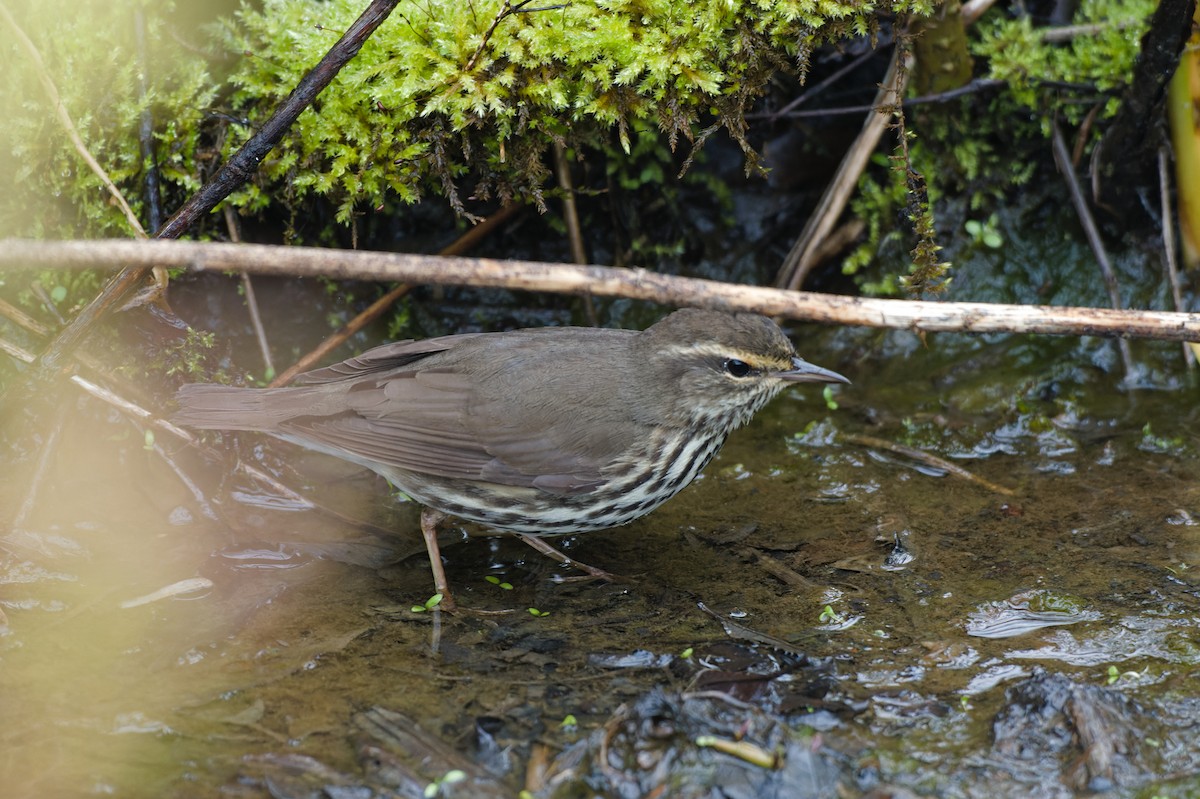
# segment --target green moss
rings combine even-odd
[[[633,130],[649,125],[664,133],[670,145],[704,138],[714,124],[726,128],[754,159],[743,137],[743,112],[777,68],[803,60],[815,44],[872,30],[879,9],[928,11],[930,3],[906,0],[883,4],[829,0],[701,0],[593,0],[505,15],[502,0],[478,0],[462,3],[403,2],[264,164],[258,184],[237,194],[237,204],[258,209],[271,186],[287,186],[287,202],[315,194],[334,199],[339,221],[347,223],[358,206],[376,206],[390,195],[412,203],[434,190],[445,194],[456,209],[465,211],[459,192],[468,189],[475,197],[518,197],[543,205],[542,186],[548,176],[543,156],[552,139],[574,146],[602,147],[612,129],[627,154],[634,148]],[[247,53],[233,76],[235,108],[254,122],[265,117],[362,9],[354,0],[269,0],[260,8],[245,7],[224,29],[228,48]],[[234,148],[250,131],[242,129],[227,144]]]
[[[993,18],[981,22],[973,53],[988,60],[988,77],[1007,81],[1010,95],[1020,106],[1042,112],[1051,106],[1076,125],[1091,110],[1092,104],[1060,103],[1059,93],[1064,84],[1113,93],[1103,107],[1103,116],[1115,114],[1118,104],[1115,90],[1123,87],[1131,74],[1149,18],[1157,4],[1152,0],[1082,0],[1072,22],[1077,26],[1091,26],[1062,41],[1048,41],[1044,29],[1034,29],[1028,16],[1013,19]],[[1041,117],[1041,128],[1048,137],[1052,116]]]
[[[145,226],[141,184],[146,169],[139,151],[138,128],[144,108],[154,114],[157,157],[168,199],[200,186],[196,160],[200,124],[215,92],[203,58],[182,48],[163,19],[172,4],[146,10],[146,59],[140,60],[136,44],[133,6],[126,4],[19,0],[6,4],[14,19],[37,48],[47,72],[87,148],[120,188]],[[0,234],[38,237],[129,236],[132,230],[100,182],[73,147],[44,89],[33,61],[10,27],[0,19],[0,47],[6,67],[0,71],[0,96],[4,97],[5,121],[0,127],[0,173],[12,178],[12,190],[0,192]],[[140,72],[148,83],[144,97],[137,86]]]

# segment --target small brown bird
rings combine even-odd
[[[206,384],[185,385],[179,390],[176,422],[196,428],[261,431],[371,468],[423,506],[422,529],[443,607],[453,608],[436,541],[436,526],[446,514],[529,538],[577,533],[619,526],[649,513],[690,483],[718,451],[725,439],[787,385],[800,382],[850,382],[839,374],[802,361],[778,326],[763,316],[687,309],[674,312],[645,331],[565,327],[451,336],[383,345],[341,363],[300,375],[292,387],[248,389]]]

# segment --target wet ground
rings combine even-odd
[[[539,797],[728,796],[1179,797],[1200,795],[1197,670],[1200,653],[1200,505],[1194,396],[1172,345],[1135,344],[1143,388],[1125,389],[1113,344],[1095,340],[938,337],[797,328],[802,355],[851,377],[827,402],[817,387],[790,391],[735,437],[696,483],[658,512],[627,527],[563,541],[570,556],[625,577],[614,583],[561,582],[574,573],[509,539],[474,539],[445,546],[448,574],[461,604],[496,615],[415,612],[433,590],[411,509],[375,477],[324,458],[245,436],[236,450],[323,506],[308,510],[222,462],[212,463],[160,435],[154,440],[194,482],[202,502],[124,418],[68,391],[59,402],[55,440],[38,429],[4,465],[0,504],[17,521],[0,540],[0,607],[8,619],[0,644],[0,785],[4,796],[515,796],[524,788]],[[944,459],[974,480],[899,445]]]

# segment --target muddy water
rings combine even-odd
[[[566,540],[568,554],[626,578],[609,584],[562,581],[574,573],[508,539],[446,542],[447,570],[463,605],[495,615],[413,612],[432,590],[412,510],[375,478],[323,458],[244,438],[236,449],[322,505],[318,511],[279,497],[224,462],[209,462],[159,435],[155,441],[197,485],[205,506],[127,421],[68,391],[49,415],[57,440],[29,439],[31,427],[7,432],[17,454],[4,465],[0,504],[17,523],[4,530],[0,568],[2,737],[0,779],[4,796],[419,795],[441,778],[443,796],[513,796],[528,783],[539,796],[655,795],[809,795],[1070,796],[1085,790],[1115,796],[1193,796],[1200,792],[1200,745],[1196,741],[1200,525],[1194,409],[1168,345],[1135,346],[1148,388],[1124,391],[1111,345],[1095,341],[935,338],[924,347],[911,335],[798,330],[805,356],[851,376],[832,409],[816,388],[786,394],[736,437],[695,484],[657,513],[625,528]],[[760,748],[777,759],[765,764],[695,743],[703,734]],[[973,481],[879,441],[936,454],[985,482]]]

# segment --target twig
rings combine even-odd
[[[49,313],[54,316],[57,322],[61,325],[66,324],[66,320],[62,316],[58,309],[56,304],[53,299],[45,289],[40,281],[34,280],[30,285],[31,290]]]
[[[1142,338],[1176,341],[1200,341],[1200,314],[1159,311],[1122,311],[1113,309],[900,300],[800,292],[659,274],[640,269],[573,265],[538,262],[262,245],[183,241],[137,241],[122,240],[59,241],[0,239],[0,268],[110,268],[136,264],[159,264],[202,271],[233,271],[245,269],[251,273],[435,285],[460,285],[637,299],[678,306],[689,305],[732,311],[747,311],[821,323],[957,333],[1024,333]]]
[[[1142,20],[1138,19],[1128,19],[1114,22],[1108,22],[1062,26],[1046,28],[1040,31],[1040,38],[1047,43],[1060,43],[1070,41],[1076,38],[1086,36],[1094,36],[1111,28],[1124,29],[1140,24]]]
[[[774,557],[756,548],[749,546],[742,546],[737,548],[737,553],[740,557],[753,561],[764,571],[795,590],[810,591],[820,589],[824,587],[808,579]]]
[[[35,334],[42,337],[46,337],[50,335],[49,329],[33,318],[29,316],[23,311],[0,298],[0,316],[6,317],[18,325]]]
[[[89,395],[156,429],[167,433],[203,450],[209,449],[189,432],[164,419],[158,418],[150,411],[79,375],[72,375],[69,380]],[[244,473],[277,491],[303,507],[318,510],[339,518],[346,518],[333,511],[321,507],[292,490],[267,473],[254,466],[239,462],[238,466]],[[31,364],[37,359],[32,353],[0,337],[0,351],[24,363]]]
[[[898,70],[901,48],[897,44],[885,77],[878,91],[868,116],[860,133],[841,162],[836,173],[782,265],[774,285],[794,290],[799,288],[815,263],[814,254],[836,225],[857,184],[858,180],[889,124],[889,115],[880,110],[890,94],[899,99],[903,93]]]
[[[945,471],[956,476],[980,485],[991,491],[1007,496],[1013,496],[1016,492],[1003,486],[991,482],[945,459],[921,450],[876,437],[856,434],[844,434],[840,437],[852,443],[871,448],[885,449]]]
[[[993,78],[975,78],[972,82],[958,88],[915,97],[907,97],[897,104],[902,108],[911,108],[915,106],[928,106],[935,103],[944,103],[982,91],[993,89],[1000,89],[1008,85],[1007,80],[997,80]],[[757,114],[746,114],[746,119],[804,119],[851,114],[858,115],[878,110],[878,103],[873,103],[868,106],[841,106],[837,108],[817,108],[810,110],[793,110],[793,112],[777,112]]]
[[[464,67],[463,72],[469,72],[473,69],[491,37],[500,23],[507,17],[522,11],[533,0],[522,0],[514,6],[509,0],[504,0],[503,4],[491,22],[484,34],[478,46]]]
[[[1067,184],[1073,205],[1098,264],[1109,296],[1111,306],[1115,310],[1121,310],[1122,306],[1117,279],[1107,255],[1071,162],[1066,143],[1060,127],[1055,119],[1053,123],[1053,136],[1052,145],[1055,161]],[[1126,379],[1130,381],[1134,379],[1136,372],[1131,350],[1127,341],[1119,340],[1118,345],[1124,366]]]
[[[517,202],[511,201],[505,203],[497,210],[470,228],[448,246],[439,251],[439,255],[446,256],[459,255],[471,250],[484,238],[489,235],[499,226],[519,212],[525,210],[525,206]]]
[[[778,110],[757,115],[770,121],[774,121],[786,116],[819,94],[831,85],[876,55],[876,50],[872,48],[866,51],[815,85],[805,91]],[[747,115],[748,119],[753,117]]]
[[[579,265],[585,265],[589,263],[584,243],[577,207],[573,182],[563,145],[556,141],[553,145],[553,154],[556,176],[559,186],[563,193],[563,214],[567,229],[572,255],[573,262]],[[585,312],[589,321],[594,327],[597,323],[596,312],[590,295],[584,295]]]
[[[381,315],[399,299],[412,290],[409,285],[401,283],[376,301],[339,330],[325,339],[316,347],[271,381],[269,387],[278,387],[288,385],[298,375],[315,367],[324,357]]]
[[[411,286],[401,283],[360,313],[338,331],[325,339],[316,347],[271,381],[269,387],[287,386],[299,374],[315,367],[324,357],[381,315],[397,301],[411,290]],[[461,236],[441,251],[442,255],[456,254],[469,250],[482,238],[523,207],[516,203],[507,203],[478,224],[471,227]]]
[[[38,492],[52,459],[57,450],[57,443],[65,418],[65,414],[61,405],[48,434],[41,443],[39,456],[35,465],[25,497],[16,515],[12,521],[12,530],[23,530],[26,522],[32,513],[36,504]]]
[[[138,238],[147,238],[147,234],[126,201],[124,197],[103,168],[86,147],[65,106],[35,44],[29,38],[13,17],[4,3],[0,1],[0,14],[11,28],[14,34],[25,50],[39,77],[41,83],[60,122],[78,153],[92,171],[101,181],[123,213],[130,227]]]
[[[190,476],[161,445],[155,440],[152,446],[153,451],[163,460],[192,496],[194,501],[202,514],[208,519],[216,521],[220,518],[207,499],[203,491]],[[139,423],[133,422],[145,436],[145,431]]]
[[[697,607],[702,611],[716,620],[723,628],[727,636],[732,639],[745,641],[789,653],[802,658],[807,658],[806,653],[795,644],[758,631],[732,621],[709,608],[702,602],[697,602]]]
[[[161,239],[175,239],[186,231],[195,220],[206,214],[253,175],[261,162],[274,147],[299,115],[333,79],[343,66],[358,53],[365,41],[388,16],[399,0],[372,0],[371,4],[321,60],[308,72],[270,118],[220,169],[214,177],[185,203],[154,236]],[[72,323],[57,335],[39,359],[43,370],[55,371],[96,321],[142,281],[153,263],[125,269],[108,283],[97,297],[76,316]]]
[[[249,274],[244,270],[239,274],[250,319],[261,353],[266,374],[273,377],[275,373],[275,369],[251,278]],[[226,225],[232,243],[240,243],[240,234],[235,213],[232,207],[226,204],[223,208]]]
[[[1165,262],[1175,310],[1180,311],[1184,310],[1184,305],[1177,260],[1174,235],[1174,214],[1171,203],[1170,192],[1170,169],[1168,149],[1164,144],[1158,150],[1158,165],[1160,189],[1161,224]],[[1196,355],[1193,344],[1183,343],[1184,362],[1190,370],[1196,366]]]
[[[981,16],[995,4],[996,0],[968,0],[968,2],[963,3],[961,13],[964,26],[969,26],[978,20]]]

